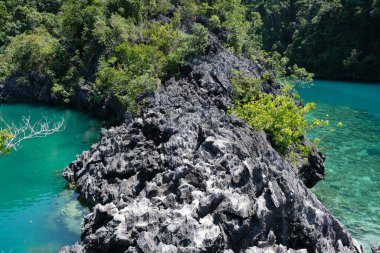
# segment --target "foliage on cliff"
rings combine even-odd
[[[137,112],[146,99],[165,78],[185,72],[193,59],[203,54],[208,50],[210,36],[215,36],[230,50],[237,54],[242,54],[267,70],[258,80],[248,77],[240,80],[237,76],[231,80],[234,87],[235,102],[242,108],[234,113],[249,123],[257,120],[253,114],[245,115],[242,109],[252,105],[255,98],[260,97],[268,101],[282,100],[272,108],[278,111],[277,116],[272,118],[281,132],[255,124],[256,128],[266,130],[270,135],[275,146],[283,153],[305,133],[303,115],[307,110],[296,105],[291,97],[283,96],[274,97],[259,93],[262,89],[257,85],[266,82],[282,86],[281,80],[291,73],[296,74],[299,80],[309,80],[310,76],[305,70],[296,66],[289,68],[288,60],[276,52],[266,52],[262,50],[261,28],[263,24],[259,13],[251,11],[241,0],[204,1],[190,0],[171,1],[167,0],[118,0],[106,1],[100,0],[24,1],[7,0],[0,4],[2,13],[0,43],[0,80],[15,77],[20,85],[31,85],[36,83],[32,79],[38,76],[51,81],[53,94],[64,103],[70,103],[79,88],[84,86],[91,87],[95,99],[101,102],[113,96],[128,111]],[[236,98],[244,94],[244,100]],[[298,117],[287,117],[289,113]],[[287,123],[280,120],[288,118]],[[280,106],[286,102],[286,107]],[[292,134],[287,134],[288,129]]]
[[[63,102],[70,103],[78,88],[85,86],[91,87],[98,101],[111,96],[117,99],[127,110],[136,111],[147,95],[166,77],[180,74],[185,70],[193,58],[207,52],[209,33],[227,34],[224,45],[239,54],[244,53],[248,55],[260,50],[261,45],[260,28],[262,23],[259,14],[249,12],[245,5],[239,0],[210,1],[184,0],[173,1],[165,0],[114,0],[110,1],[98,0],[53,0],[36,1],[32,0],[8,0],[0,2],[0,79],[16,77],[20,84],[27,85],[34,83],[31,79],[37,76],[52,82],[52,92]]]
[[[326,78],[355,79],[374,81],[380,81],[380,24],[380,1],[376,0],[363,1],[345,0],[259,0],[245,0],[252,10],[257,11],[261,14],[263,21],[263,42],[265,50],[276,50],[290,58],[292,63],[306,68],[320,77]]]
[[[292,74],[287,76],[282,76],[280,71],[274,71],[280,66],[268,64],[268,68],[273,74],[263,73],[261,78],[256,78],[244,76],[240,71],[232,70],[231,85],[232,83],[232,96],[234,104],[229,112],[242,119],[258,130],[264,130],[267,134],[273,146],[281,155],[294,161],[294,151],[299,152],[305,159],[310,153],[312,148],[318,150],[321,139],[325,138],[334,133],[337,128],[342,128],[344,123],[340,122],[335,126],[330,126],[328,115],[324,119],[314,118],[310,121],[307,121],[304,116],[316,108],[316,103],[311,103],[301,104],[297,102],[298,94],[294,89],[295,84],[300,86],[307,85],[312,81],[312,75],[308,73],[305,69],[295,66],[287,71]],[[263,92],[263,81],[268,78],[272,79],[276,84],[282,87],[282,91],[278,94],[270,94]],[[302,138],[310,131],[317,128],[323,128],[325,134],[320,138],[315,138],[311,145],[305,143]],[[282,58],[284,65],[287,59]],[[272,62],[269,57],[268,63]],[[277,60],[274,62],[282,62]]]
[[[245,120],[249,124],[253,126],[257,129],[264,130],[268,133],[271,141],[277,151],[284,155],[288,154],[292,147],[304,151],[304,156],[308,155],[309,150],[301,144],[301,137],[304,136],[311,126],[305,119],[304,115],[314,108],[315,110],[315,104],[311,103],[299,107],[291,97],[284,95],[278,95],[274,97],[272,94],[260,93],[256,99],[253,99],[246,103],[237,103],[237,104],[232,111],[235,115]]]

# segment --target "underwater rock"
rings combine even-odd
[[[67,230],[71,232],[79,235],[81,232],[81,230],[78,224],[81,224],[86,213],[86,211],[80,204],[77,200],[73,200],[73,201],[68,202],[60,211],[59,215],[61,220],[62,220],[64,225],[67,229]]]

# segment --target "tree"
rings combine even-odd
[[[380,49],[379,44],[380,24],[379,0],[373,0],[366,1],[320,0],[245,0],[249,5],[250,10],[260,12],[263,22],[263,45],[265,50],[275,50],[289,58],[292,65],[296,64],[305,68],[314,73],[319,77],[328,78],[372,80],[373,81],[380,80],[380,75],[378,70],[380,66]]]
[[[0,118],[0,122],[5,126],[5,129],[0,129],[0,156],[3,156],[5,154],[9,154],[12,150],[16,150],[20,148],[22,142],[28,139],[41,138],[61,131],[65,129],[64,118],[57,122],[53,122],[44,117],[40,120],[34,123],[31,122],[30,117],[23,117],[21,123],[17,125],[13,123],[11,124],[7,123],[4,119]]]
[[[0,55],[1,62],[0,63],[0,79],[16,73],[17,72],[26,75],[31,72],[50,73],[50,67],[53,63],[54,55],[58,47],[58,40],[50,35],[45,29],[37,29],[32,32],[25,33],[15,36],[7,47],[5,51],[4,55]],[[11,64],[6,63],[10,60]]]

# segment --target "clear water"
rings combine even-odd
[[[30,140],[24,143],[23,148],[7,157],[0,157],[0,252],[26,253],[45,253],[56,252],[60,247],[78,241],[82,217],[85,211],[78,203],[76,194],[72,191],[65,189],[66,184],[61,175],[62,168],[72,161],[78,153],[86,149],[99,138],[100,123],[83,114],[70,111],[24,105],[0,105],[0,116],[9,121],[18,121],[22,116],[31,115],[33,119],[38,119],[42,116],[59,119],[63,116],[66,121],[66,130],[43,139]],[[336,216],[365,247],[368,253],[371,244],[380,245],[380,85],[369,84],[325,81],[316,81],[312,88],[300,90],[301,97],[306,101],[317,101],[318,109],[310,116],[322,117],[329,113],[332,125],[342,120],[345,126],[335,134],[327,136],[321,143],[327,149],[326,172],[326,179],[318,184],[313,190],[326,207]],[[325,133],[310,133],[309,137],[321,136]]]
[[[0,157],[0,252],[9,253],[44,253],[57,252],[62,246],[74,243],[80,239],[80,228],[85,209],[79,205],[76,194],[71,190],[66,189],[66,183],[62,176],[62,169],[75,159],[76,155],[87,149],[98,140],[101,125],[98,121],[78,112],[26,105],[0,105],[0,116],[8,122],[17,122],[24,116],[30,115],[32,120],[37,120],[44,116],[50,119],[60,120],[64,116],[66,127],[64,131],[44,138],[25,141],[21,149],[8,156]]]
[[[332,135],[327,135],[321,143],[326,149],[327,154],[326,167],[326,179],[318,184],[313,190],[325,206],[347,227],[354,237],[362,243],[365,248],[366,252],[370,252],[370,245],[380,245],[380,84],[372,84],[325,81],[315,81],[314,87],[299,90],[301,97],[306,101],[313,101],[317,103],[317,110],[307,117],[323,117],[328,113],[332,126],[341,120],[345,126]],[[309,134],[310,138],[323,136],[325,134],[320,130]]]

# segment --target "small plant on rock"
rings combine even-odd
[[[233,90],[234,107],[229,111],[234,115],[244,120],[250,125],[254,127],[258,130],[264,130],[267,134],[273,146],[280,154],[288,157],[292,157],[292,153],[294,149],[301,151],[302,157],[307,157],[312,147],[308,146],[304,146],[301,142],[302,137],[310,130],[320,127],[329,127],[329,122],[328,118],[324,120],[314,118],[310,123],[303,116],[316,108],[315,103],[309,103],[302,105],[295,102],[294,95],[288,91],[294,90],[292,86],[287,84],[284,87],[283,94],[279,94],[275,95],[262,92],[259,79],[243,77],[235,73],[231,79]],[[313,147],[317,148],[322,138],[326,137],[327,135],[321,138],[316,138],[313,143]],[[335,132],[336,128],[329,128],[329,133]],[[337,128],[341,127],[344,125],[339,121]]]

